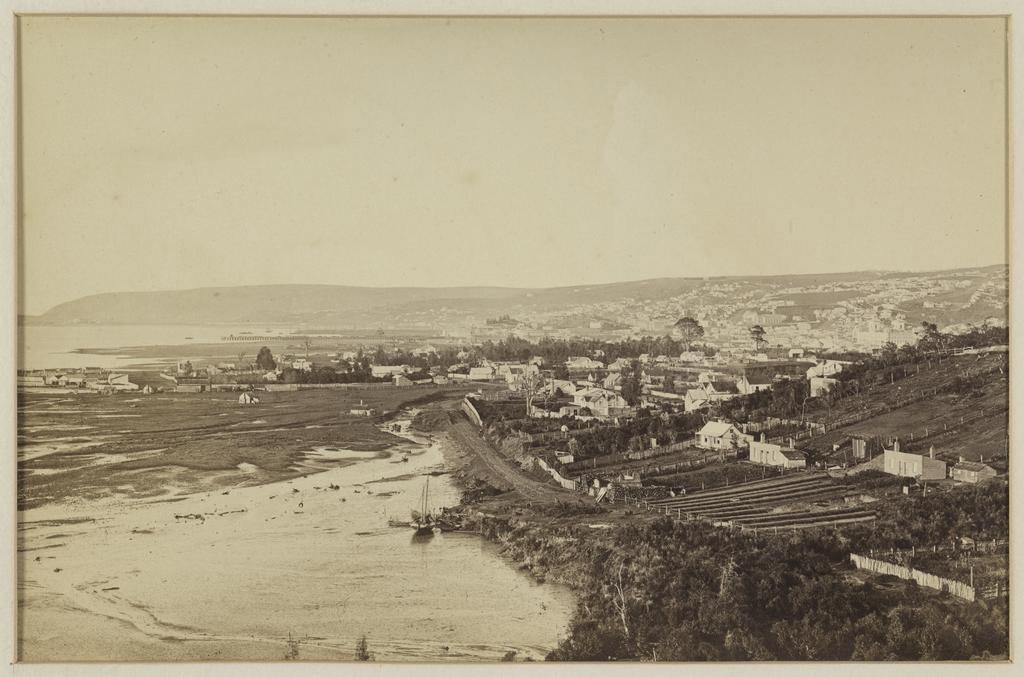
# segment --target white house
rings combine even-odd
[[[597,369],[603,369],[605,365],[601,362],[585,356],[576,356],[574,357],[570,357],[565,363],[567,368],[571,371],[587,371]]]
[[[472,367],[469,372],[469,380],[492,380],[495,375],[495,371],[493,367],[489,366],[481,366],[477,367]]]
[[[833,387],[839,383],[837,379],[826,377],[818,377],[817,376],[809,378],[810,397],[819,397],[830,392]]]
[[[118,374],[112,373],[108,375],[107,384],[117,390],[137,390],[140,388],[137,384],[130,382],[128,374]]]
[[[772,378],[766,375],[757,374],[753,375],[744,374],[737,383],[737,389],[740,394],[748,395],[766,390],[770,390],[772,386]]]
[[[705,408],[709,405],[711,401],[704,389],[700,388],[687,390],[684,399],[684,411],[689,412]]]
[[[709,421],[696,435],[696,445],[701,448],[713,450],[725,450],[746,447],[751,438],[740,430],[733,424],[719,421]]]
[[[765,437],[762,433],[762,441],[751,440],[749,444],[749,459],[752,463],[769,466],[789,469],[806,468],[806,459],[803,453],[797,450],[790,444],[786,447],[765,441]]]
[[[588,408],[596,417],[609,417],[616,414],[620,410],[628,409],[628,402],[618,393],[600,388],[578,389],[574,395],[574,404],[582,408]]]
[[[902,477],[911,477],[923,480],[938,480],[946,478],[947,472],[945,462],[934,458],[934,449],[928,456],[900,451],[899,440],[895,440],[893,449],[884,449],[883,472]]]
[[[830,377],[840,373],[845,365],[851,364],[851,362],[845,361],[823,359],[813,366],[808,368],[806,375],[807,379],[818,377]]]
[[[311,371],[313,367],[313,363],[307,359],[303,358],[295,359],[291,364],[292,368],[298,370],[307,372]]]
[[[371,365],[371,376],[375,378],[389,378],[399,374],[403,374],[410,370],[409,369],[408,365]]]

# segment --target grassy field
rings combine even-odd
[[[1008,422],[1008,380],[1005,355],[964,356],[929,365],[921,365],[921,369],[896,382],[872,385],[859,396],[842,399],[832,409],[833,419],[863,413],[864,418],[802,443],[802,447],[828,451],[833,444],[850,435],[875,436],[883,440],[899,436],[903,450],[926,451],[933,445],[939,457],[954,461],[960,456],[970,460],[1006,455]],[[942,392],[899,407],[899,400],[936,388],[948,387],[958,376],[976,374],[996,368],[983,377],[983,384],[966,392]],[[821,409],[814,412],[819,420],[826,420]],[[997,371],[1001,365],[1004,373]]]
[[[19,398],[19,504],[23,509],[66,498],[94,498],[113,495],[150,496],[204,490],[240,483],[259,484],[307,474],[329,467],[357,462],[359,453],[382,453],[398,439],[378,428],[374,419],[348,415],[349,409],[361,402],[387,412],[433,399],[462,396],[461,392],[428,388],[395,390],[321,390],[261,393],[262,402],[255,406],[240,405],[233,393],[169,394],[141,395],[133,394],[65,396],[24,395]]]

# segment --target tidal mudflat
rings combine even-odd
[[[228,394],[22,399],[19,456],[20,657],[27,661],[221,659],[228,660],[349,659],[363,634],[377,660],[496,660],[513,651],[518,659],[539,659],[556,644],[568,621],[573,599],[567,589],[539,584],[510,567],[476,534],[446,533],[418,542],[407,528],[388,527],[388,519],[407,519],[428,477],[435,507],[458,503],[459,491],[445,475],[429,475],[443,470],[442,441],[408,431],[408,416],[384,425],[345,415],[356,395],[322,392],[272,393],[259,407],[243,408]],[[395,400],[374,402],[386,408],[410,403]],[[129,419],[103,416],[120,412],[140,414]],[[59,418],[62,428],[47,428]]]

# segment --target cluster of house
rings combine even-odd
[[[559,394],[572,396],[572,402],[559,405],[557,409],[532,408],[530,414],[534,417],[562,418],[571,416],[584,420],[608,420],[613,418],[631,415],[635,411],[620,393],[612,389],[591,385],[578,385],[571,381],[554,379],[548,382],[547,390],[549,394]]]
[[[806,456],[794,447],[792,440],[788,440],[786,446],[768,442],[765,435],[761,434],[760,439],[739,429],[736,425],[726,421],[708,421],[695,435],[695,445],[700,448],[715,451],[722,451],[746,449],[751,463],[786,469],[798,469],[806,467]]]
[[[95,369],[84,369],[80,371],[68,372],[44,370],[46,371],[20,372],[17,377],[17,385],[20,390],[30,391],[36,389],[58,389],[101,391],[134,391],[140,389],[139,385],[130,381],[128,374],[111,372]],[[153,392],[151,388],[146,392]]]
[[[897,438],[893,443],[892,448],[883,450],[882,468],[884,472],[896,476],[916,479],[923,482],[940,480],[951,478],[956,481],[974,484],[994,477],[998,474],[996,470],[982,461],[975,462],[965,460],[962,456],[952,467],[944,461],[936,458],[933,446],[927,455],[902,451]]]

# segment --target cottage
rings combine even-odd
[[[292,368],[301,371],[307,372],[312,371],[313,363],[309,360],[304,358],[300,358],[295,360],[291,364]]]
[[[596,369],[603,369],[605,365],[601,362],[585,356],[575,356],[570,358],[564,363],[569,371],[588,371]]]
[[[710,421],[704,425],[696,435],[695,442],[698,447],[711,450],[722,450],[746,447],[751,439],[731,423],[718,421]]]
[[[893,449],[884,449],[883,469],[886,473],[901,477],[909,477],[921,480],[940,480],[946,478],[946,463],[934,458],[934,450],[931,451],[929,456],[900,451],[899,440],[895,440]]]
[[[762,465],[787,469],[806,468],[806,459],[803,453],[794,448],[791,441],[784,447],[780,445],[767,442],[766,437],[762,432],[760,441],[752,440],[749,444],[749,462]]]
[[[684,399],[684,412],[691,412],[708,407],[710,403],[710,398],[702,387],[697,389],[687,389]]]
[[[574,404],[581,408],[589,409],[594,416],[606,418],[612,416],[621,414],[629,408],[628,402],[619,394],[613,391],[597,387],[577,390],[574,396]]]
[[[815,376],[810,378],[809,381],[810,397],[820,397],[831,392],[832,388],[838,384],[838,380],[834,378],[824,377],[819,377]]]
[[[951,476],[954,480],[967,483],[976,484],[996,476],[998,471],[984,463],[967,461],[961,459],[952,469]]]
[[[824,359],[817,362],[814,366],[810,367],[806,370],[806,377],[808,380],[816,377],[830,377],[840,373],[845,365],[851,364],[851,362],[845,361]]]
[[[58,378],[58,385],[64,387],[83,387],[85,383],[85,379],[83,376],[74,374],[68,374],[62,375]]]
[[[771,377],[763,374],[744,374],[736,385],[738,392],[741,394],[747,395],[771,389],[773,381]]]
[[[130,382],[128,374],[118,374],[112,373],[107,375],[106,385],[116,390],[137,390],[140,388],[137,384]]]
[[[469,371],[469,380],[480,381],[489,381],[495,378],[495,369],[490,366],[479,366],[477,367],[472,367]]]
[[[407,365],[371,365],[371,376],[375,378],[391,378],[399,374],[404,374],[410,370]]]

